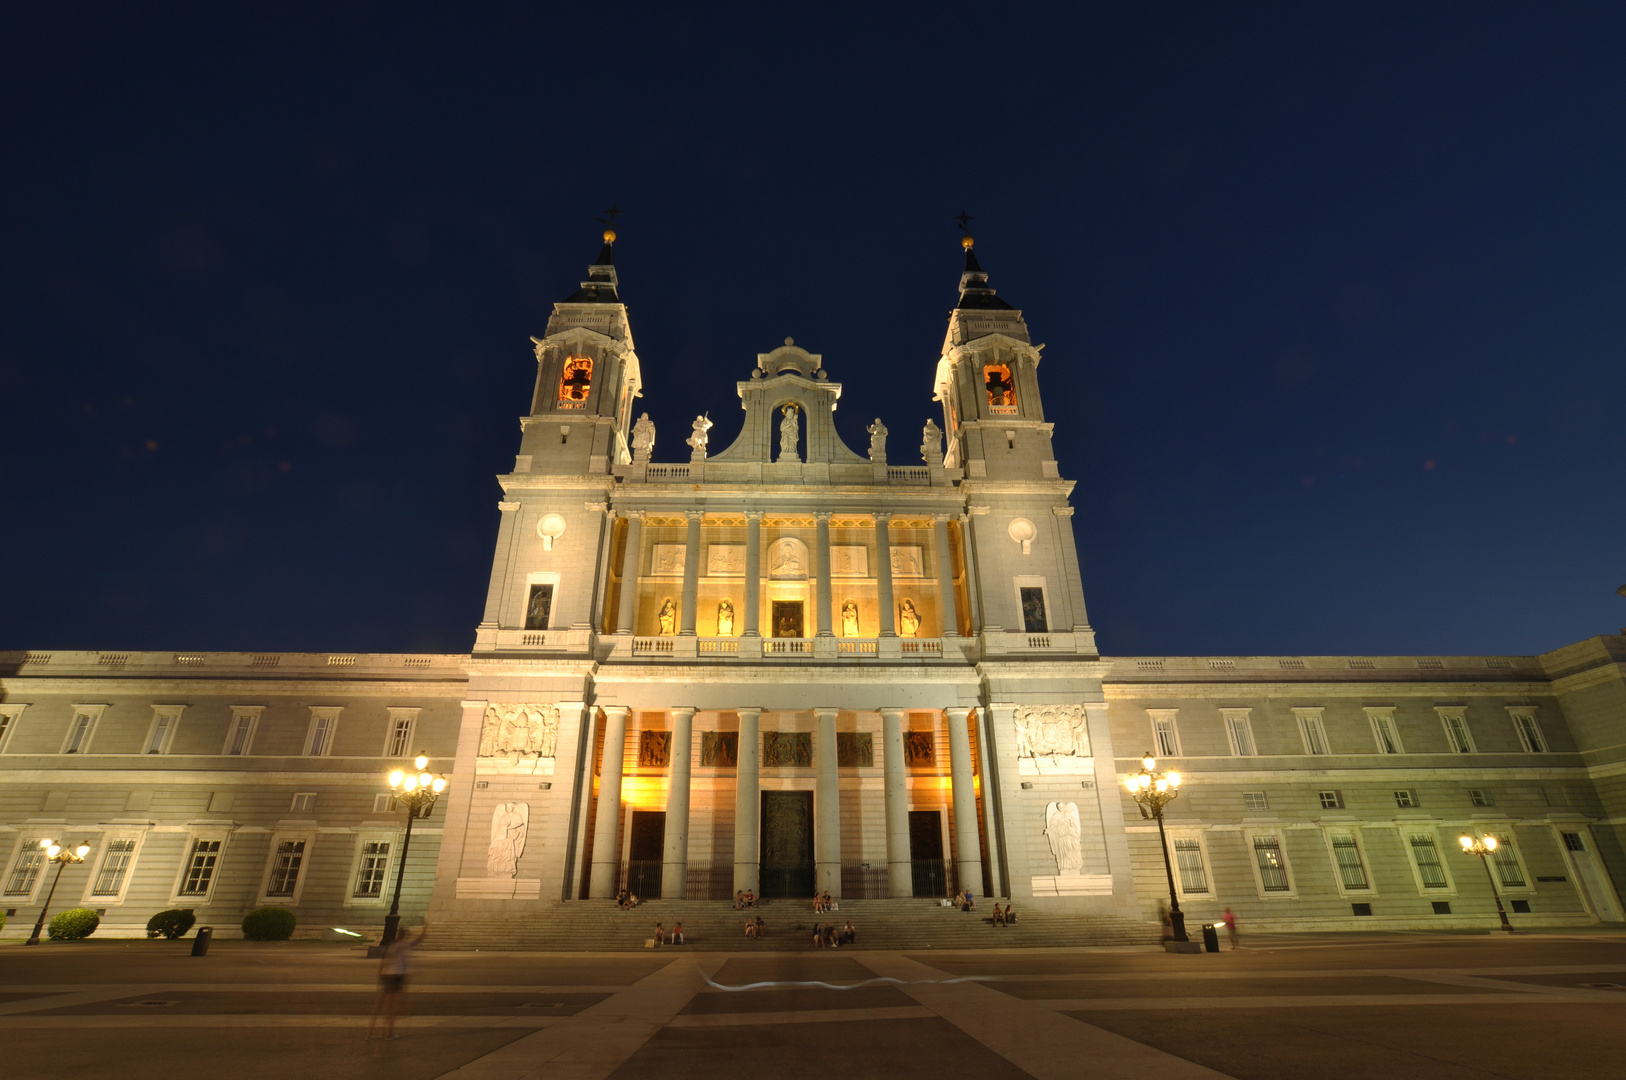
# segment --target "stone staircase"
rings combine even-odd
[[[758,941],[744,937],[743,928],[748,913],[735,911],[729,901],[652,899],[627,912],[617,909],[611,900],[566,901],[536,915],[438,923],[423,948],[448,950],[592,952],[641,950],[658,921],[669,931],[681,920],[689,948],[737,951],[809,950],[812,924],[854,922],[859,948],[881,950],[964,949],[1155,945],[1162,939],[1158,925],[1120,917],[1066,915],[1020,910],[1017,926],[995,927],[989,922],[992,905],[1006,901],[979,897],[977,911],[967,913],[924,899],[841,901],[838,911],[815,916],[807,899],[764,900],[753,913],[766,920],[767,935]]]

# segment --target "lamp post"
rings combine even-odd
[[[1496,906],[1502,929],[1510,934],[1514,932],[1502,903],[1487,857],[1495,851],[1499,844],[1495,836],[1487,836],[1479,838],[1463,834],[1459,839],[1465,853],[1479,856],[1485,869]]]
[[[90,848],[89,844],[82,844],[71,850],[47,840],[40,840],[40,847],[47,851],[47,861],[57,863],[57,871],[40,914],[26,945],[39,945],[41,933],[45,925],[49,908],[64,868],[69,864],[83,862]]]
[[[397,936],[400,921],[399,908],[404,877],[404,871],[409,850],[413,821],[418,818],[427,818],[447,783],[444,777],[431,775],[428,771],[429,758],[420,754],[415,761],[416,774],[397,769],[389,775],[389,783],[396,800],[407,807],[407,826],[400,859],[392,904],[385,921],[380,945],[384,947],[391,945]]]
[[[1164,807],[1177,797],[1181,778],[1175,771],[1157,772],[1157,760],[1148,752],[1142,759],[1142,772],[1126,777],[1126,786],[1139,807],[1143,819],[1153,819],[1157,822],[1170,896],[1170,922],[1174,940],[1183,942],[1189,940],[1185,928],[1184,915],[1179,906],[1164,827]]]

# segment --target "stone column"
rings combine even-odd
[[[686,543],[680,631],[681,636],[696,636],[696,614],[699,567],[699,554],[702,511],[692,510],[687,512],[688,524]]]
[[[912,897],[912,871],[908,811],[909,805],[901,725],[906,711],[900,708],[882,708],[882,753],[887,861],[888,867],[888,894],[891,898]]]
[[[595,819],[589,893],[590,898],[609,898],[615,895],[619,881],[619,829],[621,814],[621,792],[627,720],[631,709],[621,706],[606,706],[604,710],[606,717],[604,747],[601,768],[597,811]]]
[[[977,635],[988,629],[988,618],[980,587],[980,573],[978,563],[978,549],[974,535],[974,517],[989,512],[987,507],[972,507],[970,513],[960,517],[964,561],[972,635]]]
[[[879,614],[879,637],[895,637],[895,614],[893,597],[891,551],[889,529],[891,513],[876,513],[874,517],[876,530],[877,570]]]
[[[742,637],[759,637],[760,603],[760,543],[761,511],[746,511],[747,527],[746,560],[742,620],[743,629]]]
[[[561,899],[573,900],[585,897],[589,884],[589,869],[583,862],[589,832],[594,823],[588,821],[592,795],[592,772],[598,709],[581,702],[560,702],[560,744],[564,743],[564,735],[567,722],[575,726],[575,752],[572,758],[575,776],[574,797],[570,816],[568,857]],[[557,760],[562,764],[565,756],[561,753]]]
[[[950,708],[943,710],[948,720],[952,793],[952,821],[955,844],[955,862],[958,887],[961,891],[969,888],[975,892],[983,892],[983,883],[973,770],[969,741],[968,720],[969,708]]]
[[[477,757],[487,705],[487,700],[463,700],[456,757],[450,773],[462,781],[451,785],[442,801],[443,840],[439,848],[431,904],[438,909],[448,899],[456,895],[455,880],[462,875],[465,858],[470,863],[471,876],[484,875],[484,848],[479,842],[469,843],[465,839],[471,831],[469,825],[473,794],[473,779],[477,770]]]
[[[757,892],[760,888],[759,842],[761,802],[760,798],[759,771],[761,742],[759,728],[761,708],[751,707],[737,710],[739,718],[734,849],[734,891],[749,890]]]
[[[1065,585],[1071,611],[1071,629],[1076,633],[1089,628],[1081,579],[1081,574],[1072,519],[1076,508],[1069,506],[1052,507],[1061,542],[1062,563]]]
[[[982,777],[984,814],[987,834],[988,876],[992,895],[1005,895],[1002,874],[1003,817],[1000,811],[998,784],[993,764],[995,759],[991,741],[991,726],[986,709],[979,708],[977,712],[978,762]]]
[[[642,511],[626,511],[628,521],[616,629],[616,634],[627,635],[633,634],[639,568],[641,563],[641,541]]]
[[[834,899],[841,896],[841,856],[839,779],[835,724],[838,711],[835,707],[814,708],[815,724],[813,753],[815,770],[815,835],[816,891],[828,891]]]
[[[661,894],[663,899],[681,899],[686,898],[687,860],[690,808],[692,724],[695,709],[690,706],[671,709],[672,739],[666,812]]]
[[[833,637],[832,610],[832,592],[829,524],[831,516],[829,512],[816,512],[817,586],[817,637]]]
[[[481,626],[496,629],[500,624],[507,587],[511,574],[516,534],[521,503],[502,501],[497,504],[501,514],[495,551],[501,554],[494,561]]]
[[[957,601],[955,593],[953,568],[947,524],[950,515],[934,514],[935,543],[938,549],[940,607],[942,627],[940,637],[958,637]]]

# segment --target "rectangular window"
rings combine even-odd
[[[322,756],[328,753],[336,717],[330,714],[315,714],[313,716],[306,751],[307,756]]]
[[[1345,889],[1366,890],[1369,886],[1357,842],[1352,835],[1338,835],[1331,838],[1332,846],[1341,881]]]
[[[1194,838],[1179,838],[1174,841],[1177,866],[1182,891],[1187,894],[1205,894],[1209,891],[1202,856],[1200,841]]]
[[[1262,886],[1266,892],[1281,892],[1290,891],[1287,871],[1278,838],[1274,836],[1257,836],[1252,839]]]
[[[1322,719],[1319,715],[1300,715],[1301,731],[1307,752],[1312,755],[1325,755],[1329,752]]]
[[[1485,807],[1494,806],[1494,801],[1490,792],[1485,789],[1470,789],[1468,793],[1471,805],[1478,807]]]
[[[1464,714],[1460,712],[1442,712],[1441,716],[1452,752],[1461,753],[1473,753],[1474,749]]]
[[[153,723],[152,732],[144,752],[150,754],[163,754],[167,746],[169,734],[176,718],[173,714],[161,712],[156,715]]]
[[[1387,711],[1368,710],[1379,754],[1399,754],[1403,752],[1397,729],[1391,712]]]
[[[1265,811],[1269,809],[1267,794],[1263,792],[1243,792],[1244,809],[1250,811]]]
[[[1335,790],[1328,791],[1324,790],[1318,793],[1321,809],[1344,809],[1344,802],[1341,791]]]
[[[93,716],[83,713],[78,713],[74,717],[67,742],[62,753],[69,754],[84,752],[88,743]]]
[[[530,586],[527,604],[524,629],[529,630],[546,630],[549,625],[554,594],[554,584],[534,584]]]
[[[8,897],[27,897],[31,895],[45,862],[46,855],[39,838],[24,838],[11,873],[7,878],[4,895]]]
[[[292,898],[295,893],[306,845],[305,840],[287,840],[279,843],[277,849],[270,879],[266,893],[268,897]]]
[[[375,795],[375,800],[373,806],[373,813],[394,813],[397,809],[394,795],[384,794]]]
[[[209,892],[223,841],[198,839],[194,843],[180,893],[185,896],[206,896]]]
[[[1403,790],[1394,790],[1393,795],[1397,807],[1402,808],[1413,808],[1418,805],[1415,794],[1412,790],[1405,789]]]
[[[290,810],[294,812],[314,812],[316,804],[317,793],[297,793],[293,795]]]
[[[1043,587],[1024,586],[1019,588],[1019,593],[1024,627],[1024,631],[1030,633],[1048,633],[1048,621]]]
[[[1225,718],[1227,728],[1233,751],[1236,756],[1255,756],[1256,751],[1249,720],[1246,715],[1230,715]]]
[[[1505,837],[1498,837],[1498,846],[1491,856],[1501,886],[1513,888],[1526,888],[1524,875],[1511,841]]]
[[[1546,753],[1546,747],[1534,714],[1516,713],[1512,715],[1521,741],[1527,753]]]
[[[136,847],[136,839],[117,839],[109,842],[96,880],[91,895],[97,897],[117,897],[120,893]]]
[[[1409,837],[1411,849],[1424,887],[1430,889],[1447,888],[1448,884],[1433,836],[1425,834],[1414,834]]]
[[[1566,850],[1573,852],[1584,852],[1587,850],[1580,834],[1571,832],[1563,832],[1562,837]]]
[[[377,898],[381,896],[388,868],[390,845],[386,842],[369,842],[364,845],[354,893],[354,898]]]
[[[1180,757],[1174,717],[1169,715],[1153,715],[1152,720],[1157,757]]]
[[[7,711],[0,711],[0,749],[3,749],[6,739],[17,716],[17,711],[5,710]]]
[[[413,718],[409,716],[397,716],[392,719],[390,735],[386,757],[404,757],[409,755],[411,746],[411,738],[413,730]]]
[[[239,713],[234,715],[232,726],[225,749],[225,754],[234,756],[247,755],[250,746],[256,717],[251,713]]]

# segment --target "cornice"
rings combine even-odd
[[[1207,700],[1224,697],[1260,697],[1302,698],[1307,696],[1368,698],[1388,696],[1403,698],[1427,696],[1450,698],[1466,696],[1520,696],[1552,698],[1554,694],[1550,684],[1531,682],[1488,683],[1432,680],[1409,682],[1311,679],[1291,682],[1278,679],[1251,681],[1233,676],[1223,679],[1203,680],[1195,676],[1185,680],[1149,677],[1144,680],[1103,674],[1102,681],[1107,698],[1112,701],[1130,701],[1148,697],[1196,700]]]

